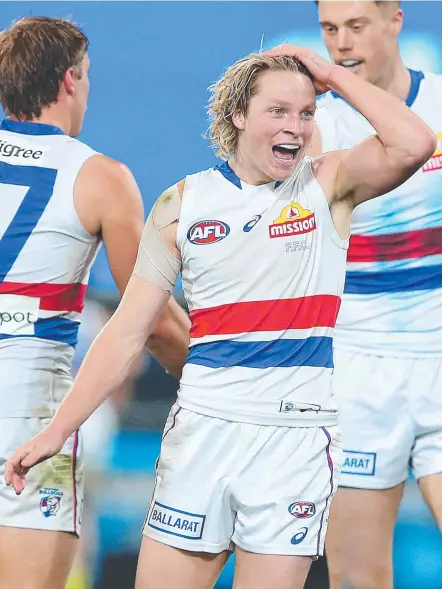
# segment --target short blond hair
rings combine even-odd
[[[295,58],[287,56],[273,57],[263,54],[254,53],[236,62],[226,70],[222,77],[209,88],[211,95],[207,109],[209,114],[210,124],[206,137],[211,143],[218,157],[228,159],[235,151],[237,147],[239,131],[232,121],[234,113],[247,114],[250,100],[257,92],[258,79],[264,71],[288,71],[305,75],[312,79],[311,75],[305,66]]]

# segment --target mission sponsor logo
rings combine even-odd
[[[269,237],[272,238],[283,237],[293,235],[299,235],[309,233],[315,230],[316,228],[315,214],[309,210],[304,208],[299,204],[292,201],[283,208],[279,217],[274,220],[273,224],[269,226]]]
[[[216,220],[204,220],[206,221],[201,221],[191,226],[187,234],[187,238],[190,243],[197,245],[203,245],[216,243],[227,237],[230,232],[230,227],[224,222]]]
[[[424,172],[428,172],[442,169],[442,133],[438,133],[436,136],[437,140],[437,144],[436,149],[432,157],[423,165],[422,170]]]

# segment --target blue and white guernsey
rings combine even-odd
[[[333,331],[343,289],[347,243],[338,236],[334,227],[325,195],[312,173],[311,160],[307,157],[296,174],[288,182],[251,186],[241,181],[226,163],[186,178],[177,241],[183,260],[182,281],[192,323],[190,349],[180,384],[178,402],[182,407],[211,416],[242,422],[276,425],[331,425],[337,422],[337,412],[331,389]]]
[[[411,86],[406,104],[429,125],[437,135],[438,145],[433,157],[405,183],[386,195],[358,206],[353,214],[345,290],[335,334],[335,344],[346,349],[372,354],[408,357],[441,357],[442,351],[442,76],[411,71]],[[351,147],[374,133],[374,129],[363,116],[337,95],[330,92],[320,100],[316,118],[323,140],[323,152]]]
[[[81,142],[66,135],[57,127],[43,124],[4,120],[0,127],[0,195],[2,206],[0,217],[0,398],[0,417],[51,417],[71,384],[70,370],[90,268],[99,246],[99,239],[86,232],[77,215],[74,204],[74,185],[81,165],[96,152]]]

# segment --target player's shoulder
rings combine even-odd
[[[320,127],[324,125],[329,125],[336,121],[339,117],[343,116],[344,112],[348,107],[348,105],[340,96],[333,92],[330,91],[318,97],[315,116],[315,121]]]
[[[81,171],[81,177],[86,181],[100,182],[107,186],[111,185],[115,183],[119,184],[133,181],[133,175],[128,166],[121,162],[108,156],[104,155],[100,153],[94,152],[92,157],[85,162]]]
[[[111,209],[116,213],[131,208],[141,209],[142,203],[141,194],[136,181],[130,169],[123,163],[108,156],[96,153],[84,163],[78,175],[75,190],[77,199],[83,199],[87,202],[89,207],[105,212]]]
[[[423,72],[419,72],[421,80],[420,83],[420,92],[433,98],[436,98],[440,100],[442,93],[442,75],[436,73],[424,71]]]

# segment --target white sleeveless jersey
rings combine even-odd
[[[82,164],[96,152],[81,142],[64,134],[59,128],[43,124],[4,120],[0,126],[0,197],[2,205],[0,215],[0,401],[0,417],[51,417],[70,386],[70,370],[90,268],[99,246],[99,239],[87,233],[76,214],[73,195],[75,181]]]
[[[433,157],[405,183],[388,194],[358,206],[353,215],[344,295],[335,333],[336,346],[366,353],[407,357],[442,356],[442,80],[442,76],[411,71],[412,82],[406,104],[430,126],[437,135],[438,145]],[[329,92],[319,102],[316,118],[323,140],[323,152],[351,147],[376,132],[366,119],[336,94]]]
[[[255,186],[242,182],[226,163],[186,178],[177,241],[182,257],[182,282],[191,317],[190,350],[180,384],[178,402],[182,407],[211,416],[237,421],[268,425],[330,425],[336,423],[337,412],[330,385],[333,366],[332,351],[332,335],[344,285],[347,242],[340,239],[335,230],[324,193],[312,174],[311,160],[306,158],[297,173],[288,181]]]

